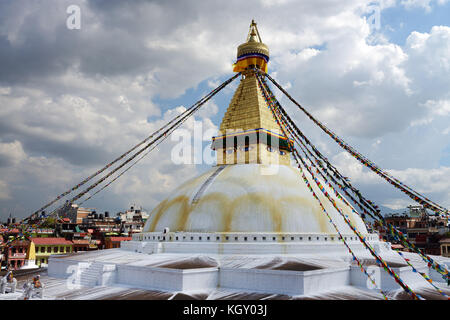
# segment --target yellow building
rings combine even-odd
[[[43,264],[48,264],[48,257],[52,255],[72,253],[73,249],[73,243],[63,238],[57,238],[51,237],[53,238],[31,238],[32,246],[34,245],[35,253],[34,251],[35,261],[36,265],[40,266]]]

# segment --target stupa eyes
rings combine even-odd
[[[253,146],[245,146],[247,147],[242,147],[241,146],[240,151],[247,152],[253,150]]]
[[[234,149],[227,149],[226,152],[226,154],[233,154],[234,153]]]
[[[270,152],[275,152],[277,151],[273,148],[269,146],[267,146],[267,150]],[[283,156],[284,155],[286,155],[286,152],[285,151],[279,150],[279,154]]]

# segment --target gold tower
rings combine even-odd
[[[283,136],[267,104],[259,86],[254,68],[267,72],[267,66],[269,59],[269,49],[262,41],[257,28],[257,24],[252,20],[246,42],[240,45],[237,50],[237,60],[232,71],[241,72],[242,76],[240,83],[222,120],[218,137],[213,137],[212,149],[217,152],[217,165],[250,163],[290,165],[290,154],[287,140]]]

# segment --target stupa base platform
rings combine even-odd
[[[58,284],[58,292],[52,298],[83,299],[136,299],[140,296],[144,299],[241,299],[256,299],[270,297],[274,299],[383,299],[379,289],[374,287],[354,263],[349,255],[339,253],[283,254],[227,254],[159,253],[147,254],[119,248],[60,256],[50,257],[47,280]],[[393,268],[396,273],[412,288],[427,295],[429,299],[439,299],[444,298],[419,275],[401,261],[396,253],[390,250],[381,253],[383,257]],[[357,255],[384,292],[392,298],[410,299],[403,295],[403,291],[387,273],[376,265],[370,255],[361,253]],[[450,294],[450,290],[437,272],[429,270],[416,254],[404,253],[419,270],[429,275],[435,284],[440,286],[444,292]],[[441,257],[432,257],[441,263],[450,266],[450,259]],[[50,288],[46,288],[47,299],[52,295]],[[80,293],[75,297],[74,292]],[[47,281],[44,276],[43,283]]]

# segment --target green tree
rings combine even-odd
[[[52,217],[48,217],[42,222],[40,227],[43,228],[53,228],[53,230],[56,226],[56,219]]]

